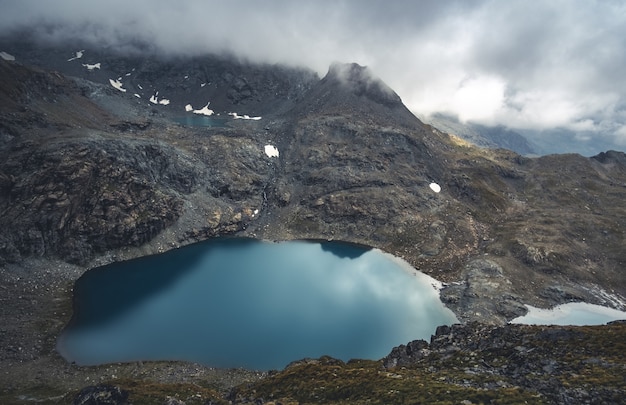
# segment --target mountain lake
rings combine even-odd
[[[88,270],[76,283],[74,289],[74,315],[58,340],[57,349],[66,360],[86,365],[147,360],[178,360],[195,362],[214,367],[242,367],[259,370],[280,369],[295,360],[326,355],[345,360],[354,358],[377,359],[384,357],[395,346],[417,339],[429,339],[439,325],[458,322],[455,316],[439,299],[440,282],[410,267],[407,262],[378,250],[344,243],[307,241],[269,242],[252,239],[224,238],[197,243],[164,253],[112,264]]]

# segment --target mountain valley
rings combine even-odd
[[[2,400],[43,391],[51,403],[66,401],[65,393],[108,380],[127,390],[152,380],[168,385],[167,392],[182,392],[202,385],[202,400],[223,400],[220,393],[237,386],[229,400],[242,402],[271,395],[296,402],[346,403],[350,395],[314,398],[266,387],[272,377],[293,388],[294,371],[327,373],[361,373],[367,378],[387,372],[374,363],[338,364],[328,358],[294,365],[275,375],[245,370],[218,370],[177,363],[106,365],[88,369],[65,363],[54,350],[55,338],[71,316],[71,285],[85,270],[112,262],[154,254],[214,237],[229,236],[277,240],[311,239],[343,241],[378,248],[408,261],[413,267],[445,283],[440,297],[464,325],[475,325],[478,335],[490,328],[514,328],[506,322],[526,313],[528,305],[546,308],[576,300],[626,311],[626,153],[611,150],[589,158],[574,154],[528,157],[508,150],[480,148],[422,122],[404,106],[399,96],[366,67],[355,64],[332,64],[324,78],[305,68],[255,64],[222,56],[160,58],[154,55],[126,54],[78,43],[70,46],[36,46],[26,40],[3,39],[0,50],[16,59],[0,58],[0,286],[2,290],[2,369]],[[502,389],[497,399],[519,389],[524,400],[575,402],[549,396],[550,388],[527,385],[509,374],[506,381],[463,386],[476,390]],[[624,373],[622,356],[608,347],[593,347],[589,369]],[[558,338],[537,342],[530,338],[505,350],[520,356],[542,345],[570,339],[555,328]],[[224,119],[218,126],[187,126],[175,120],[188,115]],[[458,388],[460,377],[434,373],[442,382],[429,382]],[[623,341],[624,325],[619,322],[605,329],[616,341]],[[623,387],[623,380],[606,382],[606,402]],[[601,336],[603,327],[581,328],[580,336]],[[504,353],[484,361],[501,363]],[[466,348],[448,350],[472,356]]]

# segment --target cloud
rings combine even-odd
[[[409,108],[422,116],[439,111],[451,112],[463,119],[488,124],[503,124],[510,127],[538,129],[556,127],[599,134],[616,142],[626,142],[625,127],[626,83],[623,79],[623,68],[626,64],[626,3],[615,0],[555,0],[548,2],[473,0],[430,1],[322,0],[314,2],[236,0],[227,2],[192,0],[177,2],[162,0],[109,1],[59,0],[53,2],[0,0],[0,32],[24,26],[46,39],[62,41],[76,37],[128,51],[149,48],[156,52],[187,54],[226,52],[254,61],[308,66],[323,75],[333,61],[353,62],[366,65],[400,95]]]

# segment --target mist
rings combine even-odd
[[[42,40],[60,42],[77,39],[127,52],[149,51],[169,55],[194,55],[225,52],[246,60],[310,67],[323,76],[332,62],[354,62],[367,66],[396,92],[413,112],[422,117],[437,112],[453,114],[463,121],[527,130],[529,134],[549,134],[550,130],[559,129],[572,135],[564,141],[603,145],[624,150],[626,146],[626,81],[622,78],[626,61],[626,3],[617,1],[557,0],[546,2],[511,1],[499,2],[485,0],[469,1],[319,1],[312,3],[277,0],[262,2],[240,0],[227,2],[199,1],[174,2],[161,0],[111,1],[105,2],[70,0],[44,2],[32,0],[12,1],[1,1],[0,34],[24,28]]]

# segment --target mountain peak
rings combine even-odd
[[[379,78],[373,74],[369,68],[355,63],[333,63],[330,67],[328,72],[322,81],[324,82],[337,83],[341,86],[348,89],[358,96],[364,96],[378,103],[389,106],[402,104],[401,98],[386,84]]]
[[[333,116],[350,116],[351,120],[361,119],[371,122],[376,121],[380,124],[409,127],[414,128],[423,126],[421,122],[402,102],[401,98],[386,84],[367,67],[354,63],[333,63],[329,68],[328,73],[315,85],[306,94],[289,113],[293,116],[297,115],[312,116],[326,115]]]

